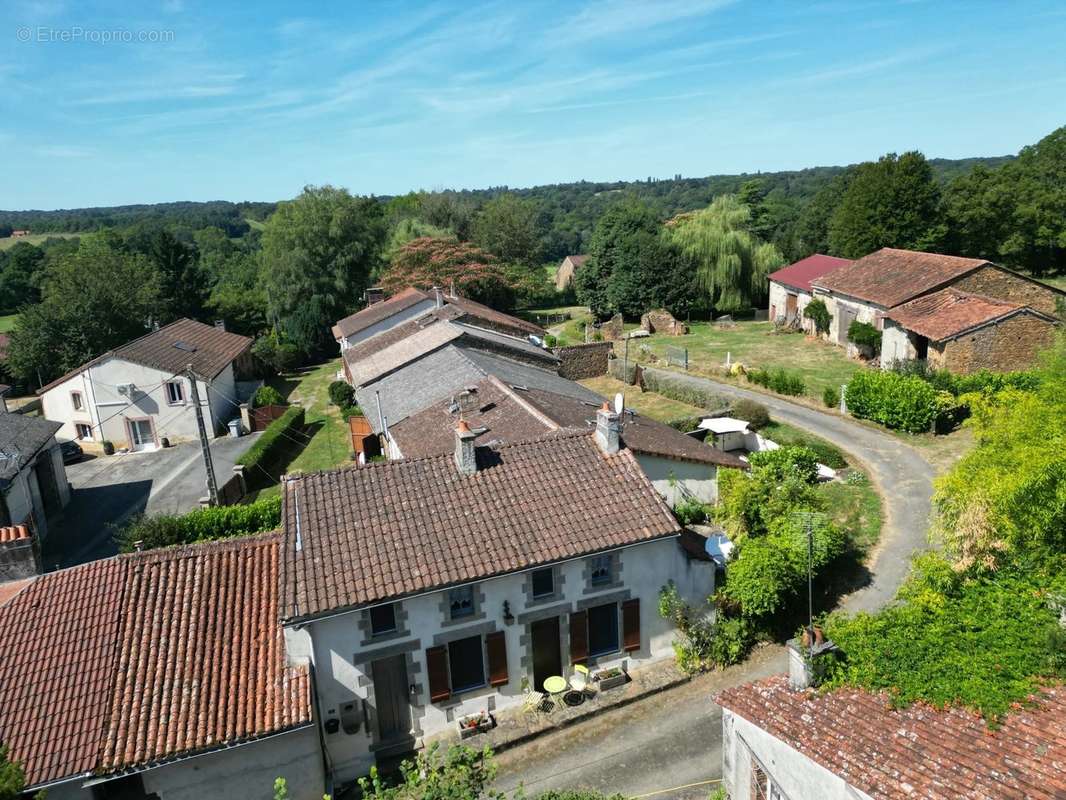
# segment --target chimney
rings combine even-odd
[[[435,298],[435,304],[436,308],[441,308],[443,305],[443,301],[442,290],[439,286],[434,286],[433,290]]]
[[[457,467],[462,475],[471,475],[477,472],[477,465],[475,445],[476,434],[472,431],[465,420],[460,419],[455,429],[456,433],[455,450],[454,456]]]
[[[817,635],[814,641],[793,639],[787,642],[789,661],[788,683],[791,689],[799,691],[818,686],[824,677],[825,668],[822,657],[837,651],[836,645],[830,640],[821,640],[821,631],[816,627]]]
[[[215,321],[214,326],[218,329],[224,332],[226,331],[226,323],[224,319],[220,319]]]
[[[606,454],[613,454],[618,452],[620,448],[620,437],[621,429],[619,415],[610,408],[609,404],[605,401],[602,406],[596,413],[596,423],[595,436],[597,443]]]
[[[25,525],[0,527],[0,583],[32,577],[41,573],[40,561],[34,539]]]

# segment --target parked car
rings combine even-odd
[[[77,441],[64,441],[60,442],[61,452],[64,464],[69,464],[80,460],[83,455],[83,448],[76,442]]]

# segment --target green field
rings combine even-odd
[[[14,329],[18,318],[18,314],[12,314],[10,315],[0,316],[0,333],[7,333]]]
[[[846,358],[843,349],[824,341],[811,339],[800,333],[775,333],[769,322],[739,322],[732,328],[721,328],[708,322],[692,322],[689,335],[677,337],[655,335],[630,341],[630,355],[638,361],[647,362],[661,361],[664,367],[668,348],[686,348],[688,352],[689,372],[731,381],[755,390],[760,389],[741,378],[727,378],[720,373],[728,356],[734,364],[739,362],[747,368],[770,369],[782,368],[802,375],[806,385],[805,397],[820,405],[823,392],[826,387],[839,387],[862,367],[859,362]]]
[[[25,242],[34,245],[39,245],[49,238],[76,238],[84,234],[76,233],[46,233],[42,234],[32,234],[21,237],[8,237],[0,238],[0,250],[4,250],[9,249],[19,242]]]

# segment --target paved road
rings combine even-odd
[[[656,800],[692,800],[706,798],[721,773],[721,709],[710,700],[716,689],[786,671],[787,660],[782,647],[766,648],[738,667],[698,678],[687,685],[540,738],[500,756],[500,786],[509,790],[522,783],[533,793],[544,789],[587,787],[631,797],[645,795]],[[871,559],[872,582],[843,599],[841,606],[849,611],[876,610],[890,601],[906,576],[911,553],[926,546],[934,470],[917,451],[896,438],[843,417],[803,407],[778,398],[719,383],[708,381],[721,394],[752,399],[766,406],[775,418],[821,436],[862,462],[884,499],[885,518],[880,542]]]
[[[86,459],[67,466],[67,475],[73,489],[73,497],[62,518],[51,530],[44,559],[46,566],[67,566],[113,555],[116,551],[108,524],[118,524],[140,511],[151,514],[182,513],[199,507],[199,498],[206,494],[206,479],[199,443],[183,443],[167,449],[149,453],[132,453]],[[228,479],[237,458],[246,451],[260,434],[236,438],[214,439],[210,445],[216,474],[220,483]]]

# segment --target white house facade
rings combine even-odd
[[[181,320],[107,353],[44,387],[40,392],[44,417],[62,423],[58,437],[83,442],[111,442],[118,448],[140,451],[157,449],[165,438],[173,444],[198,437],[192,380],[196,379],[196,391],[209,437],[224,435],[226,422],[238,415],[237,371],[246,360],[252,340],[189,320]]]

